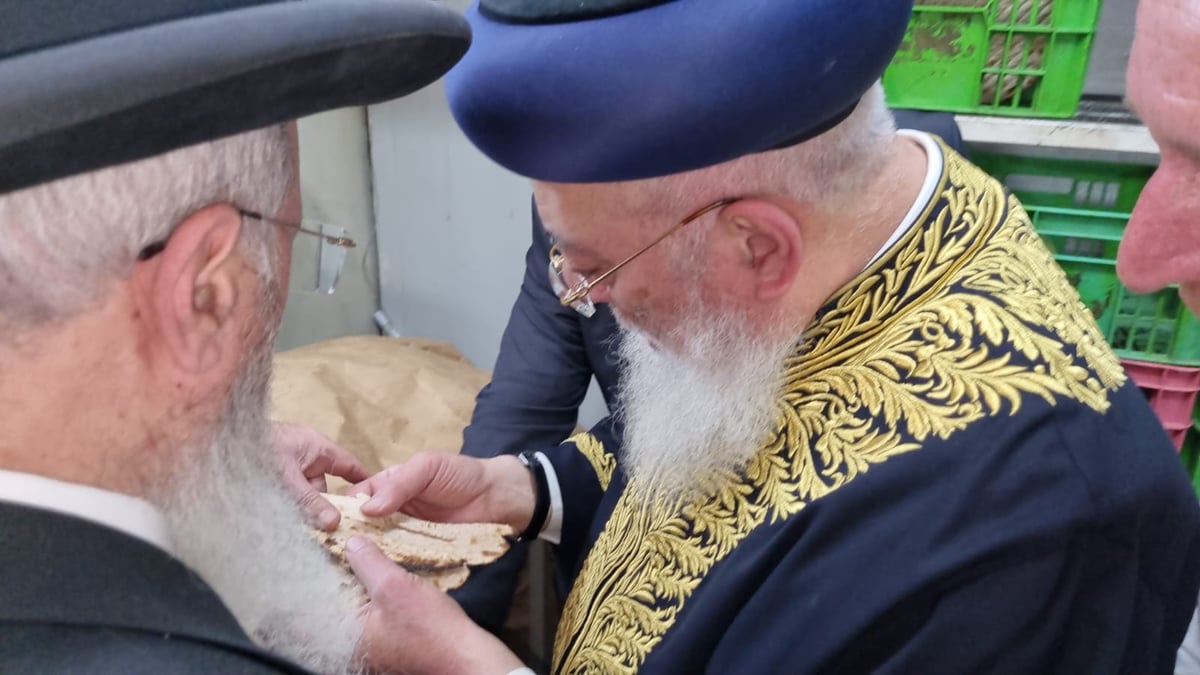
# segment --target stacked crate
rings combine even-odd
[[[1116,253],[1132,208],[1154,168],[1138,165],[1053,159],[973,151],[971,159],[998,178],[1021,199],[1035,226],[1087,306],[1133,381],[1140,387],[1178,450],[1200,494],[1200,331],[1200,321],[1187,310],[1174,287],[1149,294],[1135,294],[1121,284],[1116,273]],[[917,0],[905,38],[882,81],[891,107],[1010,117],[1070,118],[1077,114],[1102,0]]]
[[[1196,429],[1197,395],[1200,390],[1200,320],[1188,310],[1173,287],[1147,294],[1133,293],[1120,282],[1116,272],[1116,254],[1133,206],[1154,167],[1052,159],[1042,159],[978,152],[971,159],[1006,185],[1021,200],[1037,230],[1090,310],[1131,378],[1143,391],[1181,455],[1200,493],[1200,432]]]
[[[892,107],[1012,116],[1068,118],[1075,115],[1083,89],[1090,52],[1099,19],[1100,0],[917,0],[906,35],[883,80]]]

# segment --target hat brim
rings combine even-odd
[[[160,154],[170,150],[344,106],[366,105],[406,95],[436,80],[461,58],[470,43],[470,28],[460,15],[429,0],[309,0],[287,1],[173,21],[19,55],[0,62],[0,186],[0,193],[79,173]]]

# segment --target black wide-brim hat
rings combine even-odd
[[[470,43],[470,26],[454,11],[427,0],[0,0],[0,193],[165,152],[178,148],[344,106],[367,105],[406,95],[436,80],[462,57]]]
[[[456,121],[471,141],[493,161],[523,176],[546,181],[581,183],[632,180],[685,172],[810,139],[845,119],[868,89],[879,79],[903,38],[914,0],[480,0],[466,13],[474,32],[472,48],[446,78],[447,98]]]

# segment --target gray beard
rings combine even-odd
[[[646,504],[677,505],[713,495],[744,470],[778,421],[778,395],[784,373],[784,363],[793,346],[793,339],[766,341],[752,339],[739,318],[728,313],[706,318],[694,310],[675,332],[685,346],[680,355],[655,346],[653,340],[635,328],[623,324],[620,357],[622,366],[621,415],[625,425],[621,461],[634,497]]]
[[[209,441],[198,443],[185,453],[189,459],[155,500],[164,513],[173,541],[174,553],[213,588],[255,642],[319,673],[357,673],[363,671],[354,653],[363,628],[354,601],[345,584],[346,577],[307,533],[308,527],[295,501],[282,482],[271,443],[267,404],[272,362],[271,339],[251,356],[248,365],[232,388],[221,424]]]

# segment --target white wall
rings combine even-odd
[[[528,181],[495,165],[472,146],[460,132],[449,113],[441,82],[410,97],[368,108],[375,190],[382,306],[399,333],[450,341],[477,366],[491,370],[498,352],[500,338],[524,274],[524,257],[530,242],[530,190]],[[595,385],[579,416],[587,425],[606,413]]]
[[[529,244],[530,192],[527,181],[492,164],[461,136],[446,107],[441,82],[416,95],[369,109],[383,307],[399,332],[452,341],[473,363],[490,369],[497,351],[499,339],[523,276],[525,252]]]
[[[344,335],[374,334],[376,330],[372,316],[379,303],[379,293],[369,151],[365,108],[346,108],[302,119],[299,124],[301,186],[305,218],[345,227],[359,245],[348,253],[344,272],[335,295],[314,294],[317,274],[317,239],[304,235],[297,236],[293,251],[293,268],[288,302],[277,345],[282,350]]]

